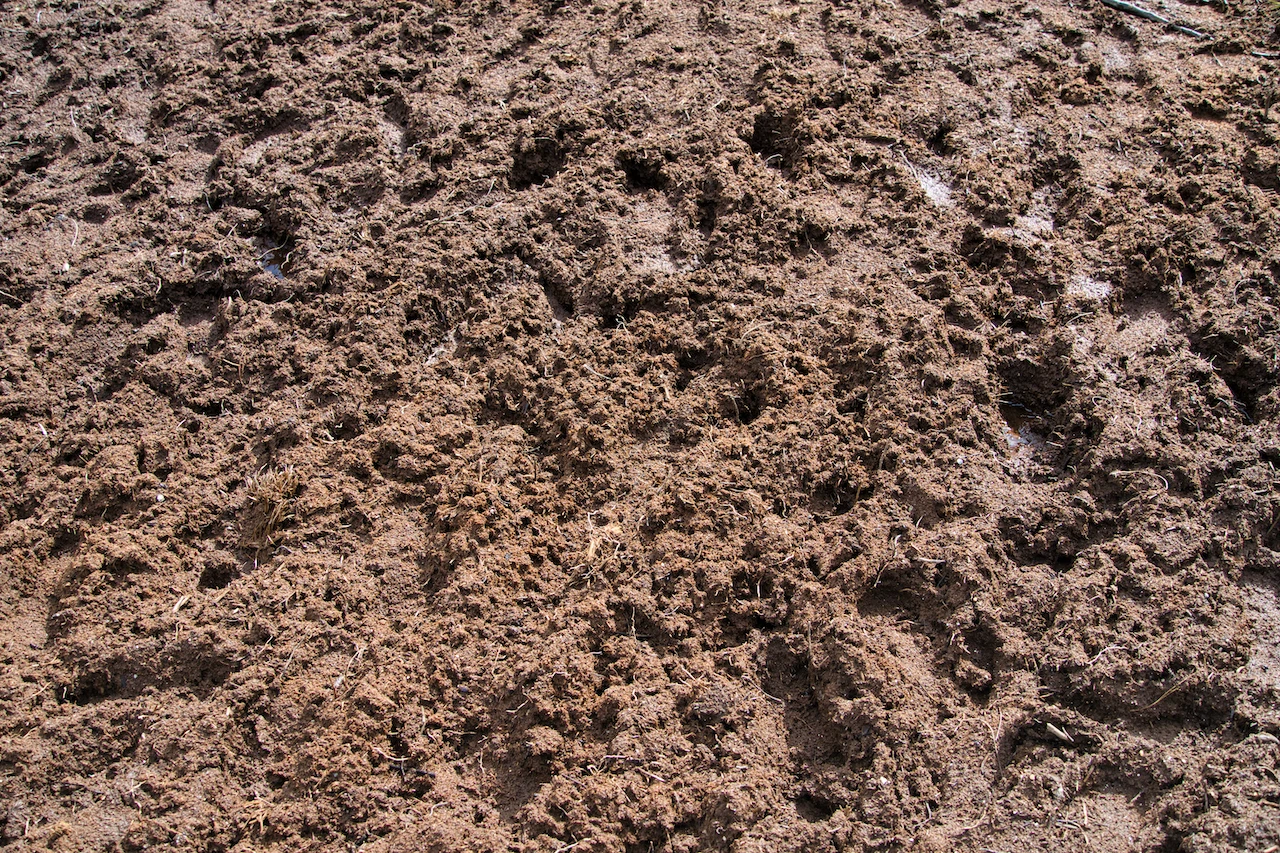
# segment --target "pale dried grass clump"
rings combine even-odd
[[[264,470],[248,478],[246,484],[248,499],[242,525],[242,541],[247,546],[260,547],[270,544],[280,525],[293,517],[294,499],[301,485],[301,477],[293,466],[282,466]]]

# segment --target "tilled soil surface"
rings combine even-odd
[[[72,0],[0,4],[0,412],[0,846],[34,850],[379,851],[1277,850],[1280,840],[1280,229],[1276,11],[1239,2],[1151,7],[1211,36],[1204,40],[1087,2],[525,2],[509,4],[217,0]]]

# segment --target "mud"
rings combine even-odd
[[[462,4],[112,0],[5,4],[0,19],[0,555],[0,845],[17,850],[392,851],[1276,850],[1280,840],[1280,391],[1280,217],[1275,14],[1248,3],[1159,6],[1214,39],[1202,42],[1093,3],[679,2]]]

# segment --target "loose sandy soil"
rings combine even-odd
[[[450,3],[197,0],[21,1],[0,5],[0,843],[14,850],[391,851],[1277,850],[1280,839],[1280,173],[1275,12],[1240,1],[1153,6],[1215,36],[1203,42],[1089,1],[1002,4],[999,0]]]

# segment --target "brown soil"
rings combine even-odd
[[[1280,846],[1280,173],[1275,16],[1248,2],[1153,5],[1215,36],[1203,42],[1090,2],[531,2],[492,4],[38,0],[0,5],[0,525],[0,846],[38,850],[407,851],[1255,850]]]

